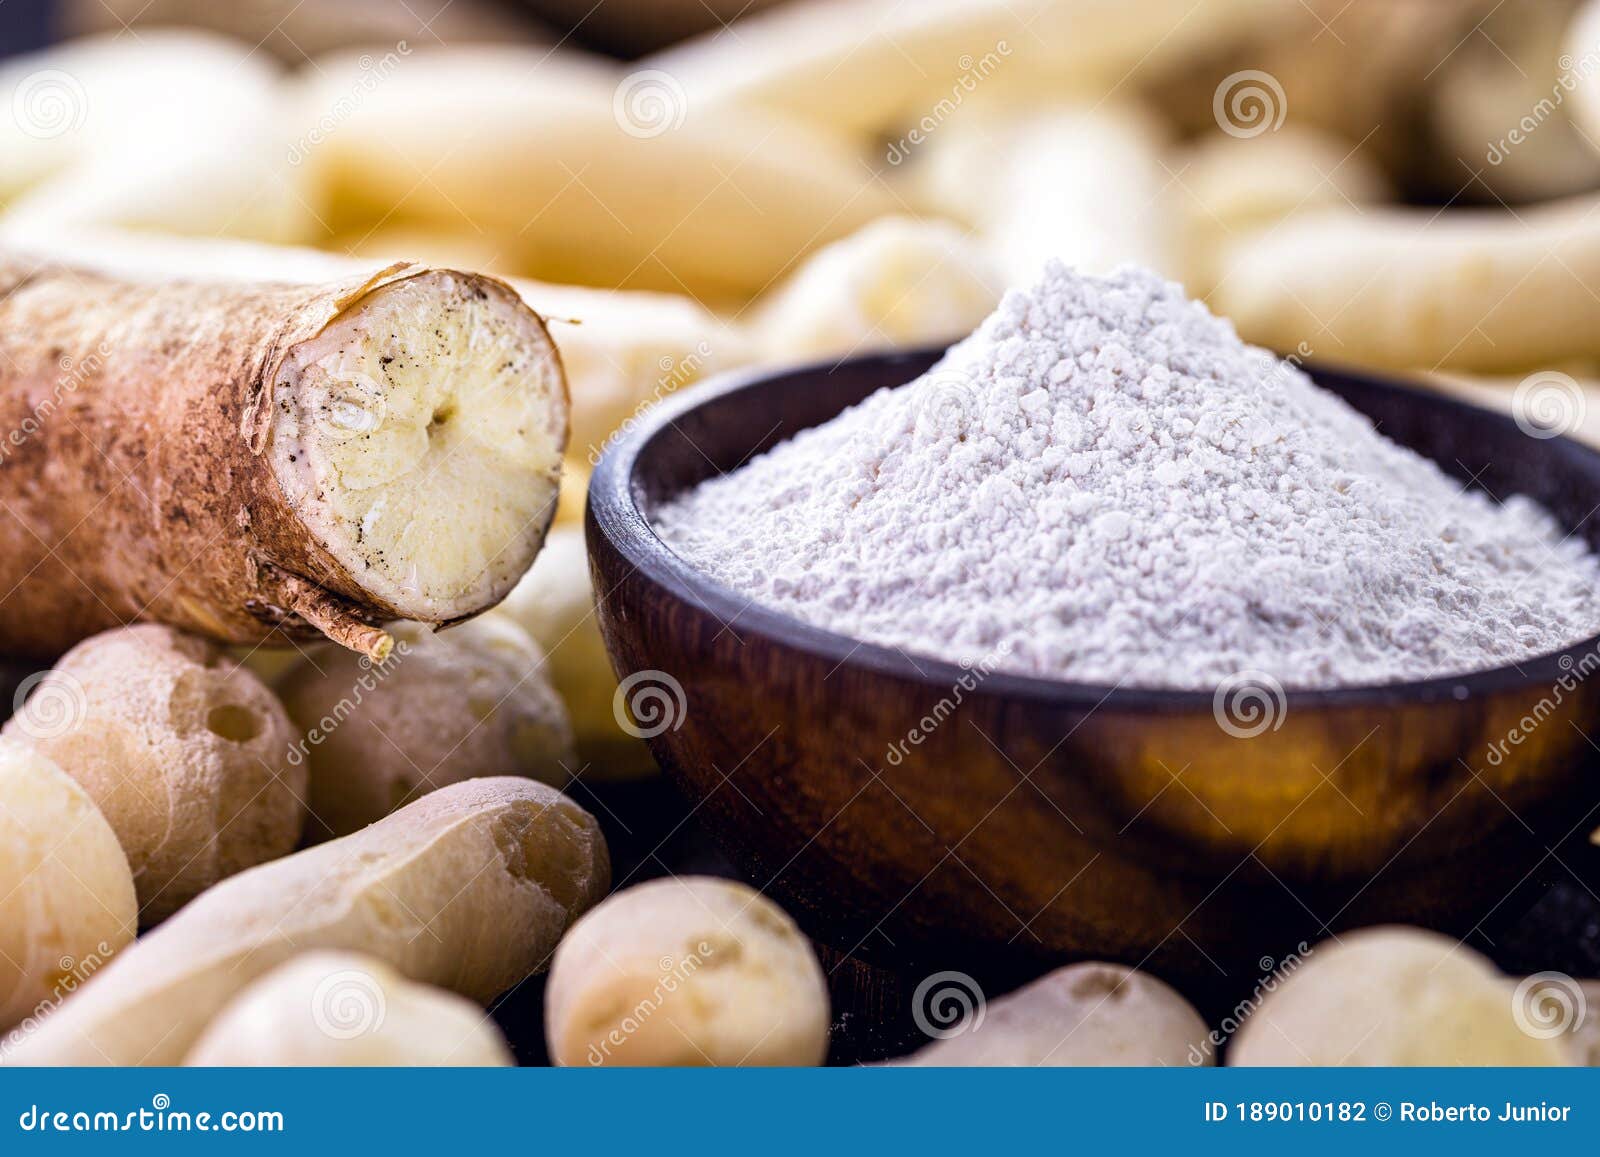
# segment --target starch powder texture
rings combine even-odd
[[[736,592],[826,629],[913,653],[1068,681],[1200,689],[1248,672],[1265,672],[1286,687],[1330,687],[1451,675],[1520,661],[1600,632],[1600,564],[1578,537],[1567,537],[1546,510],[1521,497],[1499,504],[1380,435],[1369,421],[1292,366],[1240,341],[1232,327],[1150,272],[1129,268],[1090,278],[1053,262],[1033,289],[1009,292],[995,313],[920,379],[876,395],[725,476],[709,480],[658,512],[657,531],[681,556]]]

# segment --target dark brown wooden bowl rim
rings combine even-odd
[[[691,411],[740,393],[756,394],[781,382],[827,374],[848,363],[835,360],[724,373],[684,394],[662,400],[641,415],[607,448],[593,472],[588,493],[588,522],[628,564],[674,597],[748,633],[838,665],[871,671],[942,693],[970,675],[971,667],[917,653],[914,661],[897,650],[819,628],[725,588],[678,556],[655,532],[644,509],[645,490],[636,473],[651,444]],[[1537,656],[1523,663],[1428,680],[1284,691],[1288,710],[1424,703],[1554,684],[1567,675],[1582,655],[1600,649],[1600,633],[1560,650]],[[1215,690],[1180,690],[1060,681],[999,671],[984,676],[980,694],[1086,711],[1105,705],[1140,711],[1187,713],[1212,710]],[[1406,393],[1411,403],[1436,409],[1442,421],[1516,427],[1509,416],[1391,378],[1308,361],[1302,368],[1315,379],[1338,378],[1380,391]],[[922,364],[943,351],[934,347],[850,359],[850,366],[882,365],[886,387],[905,383],[905,366]],[[1600,474],[1600,452],[1564,435],[1541,441],[1541,453],[1551,452],[1559,442],[1566,453],[1589,457]]]

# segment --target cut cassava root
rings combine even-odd
[[[324,636],[378,660],[393,643],[379,624],[398,618],[451,623],[498,602],[531,563],[553,515],[569,409],[559,356],[540,319],[509,286],[485,276],[406,265],[315,286],[124,279],[25,256],[0,254],[0,592],[0,650],[51,656],[96,630],[150,618],[233,643],[260,642],[274,633]]]

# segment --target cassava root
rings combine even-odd
[[[381,624],[398,618],[440,623],[467,618],[499,601],[531,563],[551,519],[568,428],[568,405],[560,360],[540,318],[505,284],[484,276],[403,264],[319,285],[127,279],[0,251],[0,644],[9,653],[53,656],[88,634],[141,619],[160,621],[225,642],[256,643],[274,634],[323,635],[379,661],[393,644]]]

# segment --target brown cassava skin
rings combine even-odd
[[[301,285],[131,281],[0,251],[0,652],[53,657],[89,634],[140,620],[155,620],[230,643],[262,643],[275,632],[311,639],[320,632],[354,649],[386,653],[387,638],[375,624],[405,616],[370,592],[323,548],[286,500],[266,452],[279,368],[294,346],[317,335],[344,310],[378,289],[434,270],[405,263],[331,284]],[[521,304],[514,290],[491,277],[457,274],[475,287]]]
[[[555,789],[518,776],[470,780],[443,788],[360,832],[246,871],[215,886],[130,947],[30,1031],[4,1041],[0,1061],[24,1065],[167,1065],[179,1063],[213,1017],[248,984],[302,951],[329,949],[367,952],[414,981],[443,986],[483,1003],[544,966],[569,924],[606,894],[610,873],[606,844],[593,817]]]
[[[92,637],[70,650],[34,690],[40,701],[68,704],[71,717],[59,726],[39,726],[26,706],[0,729],[0,734],[51,759],[88,793],[114,831],[133,873],[142,925],[155,925],[221,879],[294,851],[306,817],[307,770],[290,760],[299,733],[272,691],[247,669],[230,661],[218,646],[159,625],[143,624]],[[248,721],[250,734],[227,735],[212,726],[211,711],[230,708]]]

